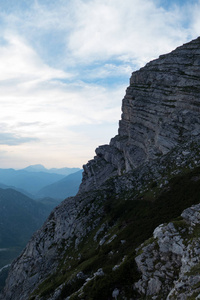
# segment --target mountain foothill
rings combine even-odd
[[[41,165],[33,165],[21,170],[7,169],[0,169],[0,245],[0,289],[3,287],[10,263],[23,249],[33,233],[41,226],[55,206],[57,206],[61,201],[70,196],[74,196],[77,192],[82,178],[82,170],[78,168],[47,169]]]

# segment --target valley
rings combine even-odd
[[[22,188],[18,188],[17,186],[7,186],[3,184],[0,184],[0,213],[1,217],[0,222],[0,291],[3,287],[11,262],[20,254],[28,241],[36,230],[40,228],[53,209],[65,198],[69,195],[76,195],[81,180],[82,172],[78,171],[79,176],[73,175],[74,168],[72,170],[72,174],[68,175],[62,175],[63,179],[66,184],[62,192],[63,192],[62,197],[60,194],[54,195],[59,185],[59,180],[54,183],[57,186],[52,187],[49,194],[31,198],[33,196],[27,191],[25,191],[27,181],[22,179],[28,175],[25,172],[18,183],[20,183]],[[4,178],[4,182],[8,184],[15,184],[17,175],[13,176],[15,172],[6,170],[1,170],[1,179]],[[39,171],[39,177],[36,169],[34,170],[35,186],[43,174]],[[71,175],[73,180],[69,178],[69,184],[67,184],[68,178]],[[72,187],[72,180],[74,183],[73,190],[68,187]],[[70,171],[67,167],[64,172],[70,172]],[[33,165],[30,170],[33,171]],[[10,173],[12,177],[8,177]],[[56,176],[53,180],[57,180]],[[31,186],[34,186],[33,181]],[[62,168],[60,172],[63,172]]]

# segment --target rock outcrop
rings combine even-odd
[[[80,188],[80,192],[90,190],[100,186],[104,182],[111,176],[120,175],[138,167],[145,161],[149,161],[168,152],[178,144],[192,139],[200,134],[200,104],[199,100],[200,88],[200,38],[199,38],[180,47],[168,54],[160,56],[159,59],[152,61],[138,71],[133,73],[122,104],[122,118],[119,124],[119,130],[118,135],[111,139],[110,145],[99,146],[96,150],[96,157],[84,166],[83,180]]]
[[[196,296],[200,296],[200,276],[198,271],[200,267],[200,243],[199,239],[200,219],[200,203],[183,211],[180,218],[168,224],[162,224],[154,230],[153,237],[140,246],[137,250],[139,254],[136,258],[138,268],[142,274],[142,277],[134,286],[142,296],[151,297],[154,299],[182,299],[200,299]]]
[[[199,278],[194,269],[199,267],[199,237],[200,205],[195,206],[183,212],[182,219],[157,227],[152,238],[139,247],[134,238],[141,243],[140,236],[133,235],[133,240],[128,240],[134,231],[140,230],[140,234],[147,236],[155,212],[154,201],[160,193],[171,189],[169,182],[175,176],[197,169],[197,174],[190,179],[199,185],[200,179],[200,138],[200,38],[199,38],[151,62],[138,71],[133,73],[122,106],[122,118],[120,122],[118,135],[111,140],[110,144],[96,148],[96,157],[85,165],[82,183],[77,196],[67,199],[53,211],[41,229],[34,235],[21,255],[13,262],[2,298],[4,300],[19,300],[106,299],[116,298],[120,295],[121,299],[138,299],[146,297],[150,299],[184,299],[182,295],[192,296],[189,286],[193,287],[195,294],[199,292]],[[168,217],[161,205],[162,215],[168,222],[174,207],[169,208]],[[138,247],[136,258],[139,274],[135,268],[133,244]],[[129,285],[124,281],[124,275],[133,271],[129,279]],[[104,294],[105,286],[111,283],[108,291]],[[88,298],[87,293],[91,291],[95,292]],[[154,228],[160,224],[156,219]],[[185,203],[195,204],[186,199]],[[143,216],[148,218],[144,223]],[[99,297],[97,290],[101,292]]]
[[[95,193],[91,193],[90,195],[83,195],[67,199],[52,212],[42,228],[35,233],[20,256],[12,265],[12,270],[8,278],[3,299],[12,300],[12,299],[21,300],[28,300],[31,293],[40,282],[44,280],[47,276],[55,271],[59,265],[65,251],[71,246],[76,249],[76,248],[84,236],[98,225],[100,221],[99,215],[102,211],[98,208],[98,204],[91,203],[95,197]],[[87,214],[83,213],[87,210]]]

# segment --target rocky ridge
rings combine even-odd
[[[7,287],[5,291],[6,295],[6,299],[14,299],[27,300],[30,294],[38,284],[41,281],[58,268],[60,262],[59,261],[63,254],[71,245],[76,249],[82,238],[84,236],[98,225],[100,220],[99,216],[101,212],[98,208],[98,204],[95,205],[91,203],[95,197],[95,193],[91,193],[90,195],[83,195],[72,198],[68,198],[51,213],[49,217],[40,230],[35,233],[25,249],[17,260],[13,262],[11,274],[7,281]],[[89,214],[83,214],[87,210]]]
[[[149,63],[144,67],[132,74],[130,81],[130,85],[127,89],[126,94],[122,103],[122,118],[119,124],[119,130],[118,135],[111,139],[110,145],[99,146],[96,150],[96,157],[85,165],[82,183],[80,187],[80,192],[90,190],[100,186],[104,182],[111,176],[120,175],[138,167],[144,162],[148,162],[168,152],[180,143],[190,140],[200,134],[200,120],[199,116],[200,108],[199,100],[200,86],[200,38],[198,38],[157,59]]]
[[[79,194],[72,198],[68,198],[53,211],[41,229],[35,233],[25,249],[17,260],[13,262],[11,271],[9,275],[2,299],[7,300],[34,300],[50,300],[71,299],[60,296],[66,284],[65,272],[69,272],[69,282],[78,280],[82,282],[75,292],[82,296],[83,290],[89,283],[100,277],[106,277],[105,266],[103,262],[91,273],[78,267],[84,256],[82,247],[89,242],[89,248],[100,249],[109,245],[114,250],[113,244],[117,239],[121,245],[117,245],[117,250],[112,255],[112,249],[109,255],[113,256],[128,243],[127,236],[124,240],[115,226],[120,227],[117,220],[109,225],[109,221],[105,218],[106,206],[115,190],[117,201],[122,196],[126,210],[126,202],[130,200],[134,203],[139,197],[141,203],[147,193],[152,192],[151,201],[164,190],[170,190],[169,181],[184,172],[189,173],[200,167],[200,141],[186,143],[185,148],[180,147],[172,150],[166,155],[155,160],[150,165],[145,164],[131,173],[115,178],[103,185],[101,191],[97,190],[92,192]],[[134,286],[135,293],[140,295],[133,299],[139,299],[145,295],[150,297],[154,296],[167,295],[174,288],[173,284],[174,278],[179,282],[182,278],[182,261],[192,267],[196,267],[200,261],[195,257],[198,251],[198,236],[191,243],[191,239],[199,226],[200,206],[198,205],[183,212],[182,216],[186,221],[176,221],[167,225],[162,225],[154,230],[154,238],[147,241],[136,249],[136,262],[142,278]],[[124,262],[135,255],[123,251],[112,266],[113,272],[119,271]],[[48,290],[47,296],[41,291],[43,283],[54,282],[54,273],[56,277],[63,273],[63,279],[55,283],[55,288]],[[200,169],[197,174],[191,176],[191,180],[198,184],[200,183]],[[74,259],[77,263],[76,268],[72,269]],[[186,239],[189,246],[185,248]],[[197,213],[192,215],[191,210]],[[185,240],[181,237],[186,234]],[[184,275],[187,269],[183,269]],[[123,292],[117,289],[118,293]],[[191,248],[195,249],[192,253]],[[124,218],[122,222],[124,227]]]
[[[198,222],[199,206],[195,206],[183,212],[182,219],[159,227],[154,232],[154,237],[141,246],[139,246],[163,220],[167,222],[181,213],[180,208],[184,209],[200,201],[197,196],[179,200],[175,210],[172,204],[167,207],[169,200],[167,196],[175,192],[177,183],[173,184],[173,179],[182,174],[189,175],[187,183],[198,190],[200,180],[200,142],[199,138],[200,130],[199,104],[200,70],[200,38],[195,40],[152,62],[133,74],[122,105],[122,119],[119,126],[119,134],[111,140],[110,145],[100,146],[96,151],[96,157],[85,165],[83,179],[78,195],[67,199],[53,211],[41,229],[34,235],[21,255],[12,265],[2,299],[7,300],[19,300],[103,299],[141,299],[145,297],[155,298],[168,296],[172,299],[178,299],[183,278],[191,271],[190,281],[197,275],[192,273],[199,263],[196,257],[198,250]],[[189,281],[185,280],[186,292],[190,293],[188,287]],[[136,259],[138,270],[135,266],[135,248],[137,248]],[[161,206],[157,217],[157,205]],[[197,249],[192,253],[190,245]],[[194,278],[193,284],[198,284],[198,280]],[[169,211],[166,216],[165,205]]]

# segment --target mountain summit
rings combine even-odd
[[[80,191],[86,191],[95,188],[105,182],[109,177],[122,174],[140,166],[144,162],[149,161],[167,153],[178,144],[183,143],[199,135],[200,133],[200,120],[199,116],[200,108],[199,96],[200,90],[200,37],[180,47],[168,54],[159,56],[159,59],[152,61],[138,71],[133,73],[130,80],[130,85],[127,89],[126,94],[122,102],[122,118],[119,123],[118,135],[111,139],[110,144],[102,146],[96,149],[96,157],[84,166],[83,180]]]
[[[11,300],[57,300],[68,299],[72,300],[87,299],[187,299],[200,295],[200,280],[196,273],[200,264],[198,248],[200,209],[199,204],[200,182],[200,139],[200,37],[165,55],[163,55],[132,74],[122,105],[122,117],[120,121],[118,135],[111,139],[110,144],[98,147],[96,151],[96,156],[84,166],[83,180],[77,195],[62,202],[51,214],[41,229],[35,233],[21,255],[13,262],[2,299]],[[181,298],[181,287],[185,288],[186,298]],[[186,208],[195,204],[190,210]]]

